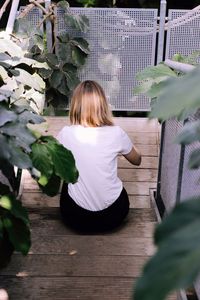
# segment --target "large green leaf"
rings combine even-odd
[[[179,116],[185,110],[191,111],[191,109],[195,109],[199,108],[200,104],[200,87],[199,83],[200,71],[200,67],[197,67],[192,71],[188,74],[182,77],[178,78],[169,79],[165,82],[165,86],[162,91],[160,95],[152,108],[150,115],[151,118],[157,117],[160,119],[165,120],[175,116]]]
[[[87,54],[86,54],[79,49],[80,48],[74,47],[74,49],[72,51],[72,59],[74,64],[78,66],[80,66],[84,65],[85,61],[87,57]]]
[[[15,57],[16,55],[20,56],[24,56],[25,52],[21,49],[21,47],[16,44],[16,43],[11,40],[12,39],[7,38],[3,37],[5,38],[0,38],[0,52],[3,53],[8,53],[11,57]]]
[[[138,281],[135,288],[134,297],[135,300],[164,300],[168,293],[175,289],[185,288],[191,285],[194,281],[199,272],[200,268],[200,199],[191,199],[186,202],[179,204],[169,216],[165,218],[163,222],[157,228],[155,235],[155,241],[159,247],[157,253],[149,260],[144,268],[142,277]]]
[[[12,244],[9,239],[8,235],[5,229],[4,228],[2,238],[0,238],[0,254],[1,252],[0,259],[0,269],[6,267],[10,261],[12,255],[14,250],[14,248]],[[0,219],[2,223],[3,224],[2,220]]]
[[[11,164],[18,167],[22,169],[25,169],[32,168],[32,162],[28,154],[24,152],[21,148],[21,147],[18,146],[18,141],[16,146],[16,142],[11,139],[9,139],[8,144],[9,145],[10,161]]]
[[[0,133],[0,159],[4,159],[9,160],[11,155],[10,156],[9,150],[10,152],[10,148],[8,144],[8,137],[7,137]]]
[[[13,190],[14,191],[16,191],[16,184],[17,186],[16,178],[15,174],[14,167],[10,162],[9,160],[1,157],[0,160],[0,168],[3,175],[5,176]],[[2,189],[2,192],[4,192],[4,194],[8,194],[9,193],[4,191],[6,190]],[[9,152],[9,148],[8,146],[8,150]],[[9,157],[10,159],[10,155],[9,153]]]
[[[90,53],[89,44],[86,40],[80,37],[76,37],[72,39],[71,42],[72,44],[78,48],[83,52],[86,54],[89,54]]]
[[[59,62],[57,57],[56,54],[50,53],[49,53],[45,55],[47,62],[51,68],[52,67],[54,69],[58,69],[59,67]]]
[[[9,186],[4,184],[0,181],[0,197],[6,194],[9,194],[10,193],[10,189]],[[0,179],[1,181],[1,177]],[[1,203],[0,205],[1,207]]]
[[[51,158],[51,154],[50,154],[46,145],[47,144],[37,143],[37,142],[32,145],[32,150],[31,157],[33,165],[33,166],[41,172],[41,176],[45,176],[47,178],[47,182],[51,176],[53,172],[53,163]]]
[[[56,174],[52,174],[52,175],[48,181],[48,183],[44,185],[46,186],[40,185],[40,187],[43,192],[44,193],[49,196],[52,197],[58,194],[59,193],[59,189],[60,187],[61,181],[60,177],[55,175]]]
[[[63,8],[61,9],[68,10],[69,8],[69,3],[68,2],[63,0],[64,1],[59,1],[57,4],[57,6]]]
[[[189,144],[196,141],[200,141],[200,122],[198,119],[197,121],[191,122],[186,123],[181,131],[176,138],[176,142],[179,143],[185,144]]]
[[[78,31],[86,33],[88,31],[89,27],[89,21],[87,17],[83,15],[77,15],[65,14],[64,16],[64,20],[67,25],[72,27],[74,29],[78,30]]]
[[[9,136],[11,136],[16,137],[24,143],[25,143],[28,145],[32,144],[36,139],[31,132],[26,126],[25,124],[22,124],[18,122],[14,122],[12,123],[7,123],[1,128],[1,132]]]
[[[57,50],[57,54],[59,59],[62,63],[63,64],[67,62],[70,62],[71,60],[71,53],[72,49],[71,49],[72,47],[70,43],[68,42],[69,43],[64,42],[66,43],[58,43]]]
[[[50,76],[49,80],[51,87],[55,88],[56,89],[58,88],[61,83],[63,79],[64,75],[60,70],[54,70],[51,76]]]
[[[67,84],[70,90],[73,90],[78,84],[80,82],[78,77],[77,74],[77,67],[74,66],[74,65],[67,63],[63,66],[63,69],[65,76],[67,80]]]
[[[62,177],[60,178],[66,182],[70,182],[75,183],[77,180],[78,176],[78,172],[75,165],[75,161],[72,152],[67,149],[62,145],[57,142],[56,141],[56,140],[45,136],[45,140],[49,143],[47,145],[48,149],[51,154],[52,160],[54,165],[55,173],[56,175]]]
[[[63,77],[57,89],[62,95],[69,96],[69,90],[67,82],[66,77]]]
[[[1,197],[0,198],[0,207],[1,207],[7,210],[14,216],[19,219],[21,219],[24,223],[28,225],[29,224],[29,220],[28,216],[27,211],[22,205],[20,201],[16,200],[14,196],[10,194],[6,195],[5,195]]]
[[[24,255],[27,255],[31,245],[30,234],[30,230],[28,226],[22,220],[15,217],[11,215],[6,215],[8,216],[3,217],[3,224],[8,234],[9,239],[14,247],[15,250],[20,252]]]
[[[8,78],[8,74],[4,67],[0,66],[0,78],[4,81]]]
[[[167,66],[162,63],[155,66],[151,66],[146,68],[140,72],[136,75],[136,79],[139,80],[154,79],[162,77],[166,78],[167,77],[177,77],[176,73]]]
[[[200,167],[200,149],[195,149],[191,154],[189,158],[189,162],[188,165],[190,169],[196,169]]]
[[[0,105],[0,126],[1,126],[8,122],[15,121],[17,119],[17,115],[12,111],[7,109],[4,107]]]
[[[17,71],[19,71],[19,75],[17,77],[16,75],[16,80],[19,82],[29,86],[41,92],[44,90],[45,86],[45,84],[43,80],[38,74],[34,73],[33,75],[22,69],[16,68]]]
[[[3,223],[0,215],[0,242],[2,240],[3,236]],[[1,250],[0,252],[1,254]]]

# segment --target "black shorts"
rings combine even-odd
[[[64,183],[62,188],[60,200],[60,210],[62,218],[64,223],[76,230],[84,232],[94,232],[110,230],[120,225],[124,219],[127,215],[129,210],[129,201],[127,193],[125,189],[123,188],[121,193],[117,200],[111,205],[105,209],[98,211],[91,211],[83,208],[76,204],[76,202],[69,196],[68,191],[68,186]]]

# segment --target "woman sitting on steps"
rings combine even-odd
[[[60,207],[61,215],[65,223],[70,226],[79,231],[95,232],[108,230],[112,229],[121,224],[124,219],[127,215],[129,210],[129,199],[126,191],[117,175],[117,157],[120,153],[131,163],[135,165],[140,165],[141,161],[141,154],[136,150],[127,134],[118,126],[114,125],[107,101],[102,87],[96,82],[87,80],[79,84],[74,91],[71,102],[70,117],[71,126],[65,126],[59,133],[57,138],[63,145],[73,153],[79,173],[78,181],[74,184],[63,184],[60,200]]]

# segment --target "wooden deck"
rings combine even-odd
[[[150,201],[150,190],[156,188],[156,183],[158,159],[159,127],[156,121],[149,121],[143,118],[115,118],[115,122],[125,129],[135,144],[142,151],[143,159],[140,167],[133,166],[123,158],[119,157],[119,174],[130,197],[131,207],[128,219],[119,229],[100,235],[79,235],[63,225],[60,219],[58,207],[58,196],[51,198],[41,194],[37,186],[25,172],[23,178],[23,189],[22,200],[28,208],[30,213],[32,237],[32,247],[27,257],[23,257],[19,254],[14,254],[12,261],[8,267],[0,272],[0,288],[6,288],[11,299],[18,300],[38,299],[49,300],[73,300],[77,299],[86,300],[126,300],[131,299],[133,285],[140,273],[144,263],[154,251],[152,243],[152,232],[157,220]],[[49,128],[48,133],[55,135],[67,123],[66,118],[60,118],[48,117]],[[168,299],[176,299],[174,296]]]

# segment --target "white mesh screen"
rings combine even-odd
[[[154,64],[155,54],[157,15],[157,9],[130,9],[108,8],[71,8],[71,13],[86,15],[90,23],[90,28],[88,32],[82,35],[89,41],[91,52],[86,64],[80,74],[80,79],[84,80],[88,79],[95,80],[101,84],[105,91],[113,110],[142,111],[146,111],[150,110],[149,99],[142,95],[138,96],[133,96],[133,88],[137,83],[135,79],[136,73],[148,66]],[[63,11],[59,8],[57,11],[58,21],[56,30],[58,35],[65,31],[69,31],[64,24],[63,19]]]
[[[180,156],[180,152],[181,148],[180,145],[175,143],[174,140],[177,134],[183,126],[182,123],[174,119],[165,122],[165,126],[164,141],[162,157],[161,170],[161,188],[160,193],[165,206],[167,211],[173,208],[176,202],[176,198],[178,179],[179,166]]]
[[[173,54],[179,53],[183,55],[188,55],[192,53],[196,50],[200,50],[200,15],[198,11],[191,12],[191,15],[187,18],[186,16],[185,20],[180,20],[180,24],[172,25],[172,28],[170,28],[170,20],[174,20],[177,18],[182,17],[187,13],[191,11],[185,10],[169,10],[169,16],[168,14],[169,22],[169,27],[167,31],[166,57],[167,58],[172,58]]]

